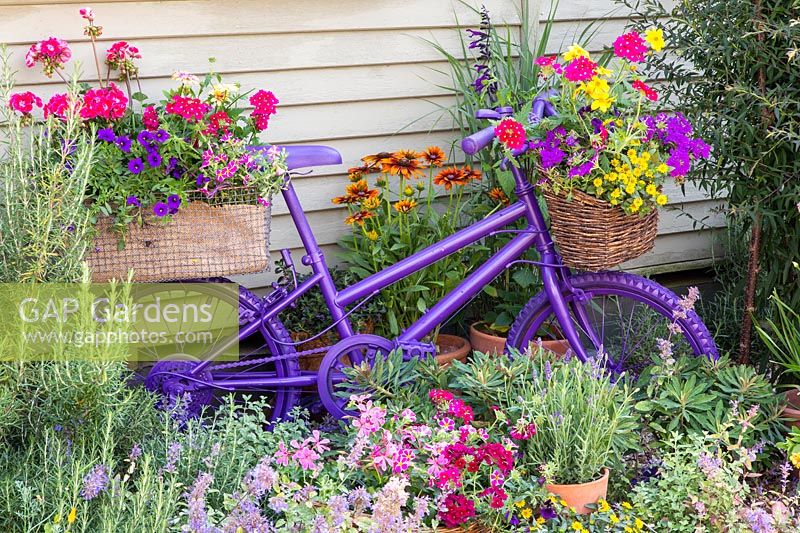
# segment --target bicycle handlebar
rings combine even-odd
[[[462,139],[461,144],[462,150],[469,155],[474,155],[492,142],[495,137],[494,126],[492,125],[469,136]]]

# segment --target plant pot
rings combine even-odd
[[[455,360],[464,361],[471,350],[470,342],[463,338],[458,336],[446,334],[439,334],[436,340],[437,351],[436,360],[441,366],[445,366],[449,365],[451,361]]]
[[[506,342],[506,337],[495,335],[482,331],[475,326],[482,323],[476,322],[470,326],[470,336],[469,341],[473,350],[483,353],[494,354],[500,354],[504,353]]]
[[[549,351],[561,357],[565,356],[570,347],[568,341],[565,339],[557,339],[553,340],[542,340],[542,346],[543,350]]]
[[[783,411],[783,417],[788,419],[786,423],[788,427],[796,427],[800,428],[800,389],[795,388],[785,393],[787,404]]]
[[[568,506],[574,508],[578,514],[588,514],[593,511],[585,505],[595,503],[600,499],[605,499],[607,494],[609,477],[610,471],[604,467],[602,476],[596,480],[586,483],[561,485],[559,484],[549,484],[545,485],[546,490],[566,501]]]

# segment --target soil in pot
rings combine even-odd
[[[454,360],[465,361],[471,350],[471,346],[468,340],[458,336],[446,334],[439,334],[436,340],[437,351],[436,360],[440,365],[444,366],[448,365]]]
[[[470,337],[469,341],[473,350],[483,353],[494,354],[500,354],[504,353],[506,341],[506,337],[499,336],[482,322],[476,322],[470,326]]]
[[[796,427],[800,428],[800,389],[792,389],[787,392],[786,395],[787,404],[783,412],[783,416],[788,419],[786,424],[791,427]]]
[[[569,507],[574,507],[578,514],[588,514],[593,511],[585,505],[590,504],[594,504],[600,499],[605,499],[607,495],[609,475],[610,471],[604,467],[602,476],[596,480],[586,483],[561,485],[559,484],[549,484],[545,485],[546,490],[566,501]]]

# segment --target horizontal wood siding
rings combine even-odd
[[[110,1],[91,4],[104,30],[100,49],[121,38],[136,44],[142,52],[141,71],[144,91],[152,96],[173,85],[169,77],[177,69],[201,74],[209,71],[208,57],[214,57],[213,69],[242,84],[244,89],[267,88],[274,91],[282,103],[264,139],[278,143],[313,143],[331,145],[343,154],[344,165],[319,169],[312,174],[295,178],[295,185],[321,244],[334,244],[345,230],[342,210],[333,209],[329,199],[340,192],[346,181],[345,169],[365,154],[385,149],[420,148],[434,144],[450,147],[456,136],[452,124],[433,111],[450,103],[448,65],[427,41],[434,41],[456,55],[461,55],[460,27],[475,26],[477,15],[457,0],[408,0],[401,2],[354,0],[237,0],[222,2],[206,0],[171,0],[167,1]],[[55,0],[38,2],[0,0],[0,39],[12,49],[20,87],[47,96],[61,89],[59,83],[23,66],[24,53],[32,41],[52,35],[70,40],[75,59],[83,64],[83,79],[92,80],[91,47],[84,41],[78,3]],[[611,0],[560,1],[548,48],[552,51],[572,42],[588,24],[594,23],[596,31],[587,48],[598,51],[624,29],[627,13]],[[667,265],[673,269],[681,269],[681,260],[704,261],[712,256],[710,231],[696,232],[690,218],[672,210],[663,214],[656,250],[630,265],[639,268]],[[495,23],[518,32],[521,1],[539,10],[543,21],[550,9],[550,0],[483,0]],[[686,197],[671,189],[674,206],[695,217],[705,218],[711,227],[721,226],[723,220],[710,212],[714,204],[697,191],[688,188]],[[276,201],[273,225],[273,249],[300,245],[282,200]],[[246,277],[247,284],[264,284],[268,276]]]

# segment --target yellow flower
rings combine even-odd
[[[620,163],[621,162],[617,159],[613,159],[611,162],[612,167],[616,168],[619,167]]]
[[[645,161],[650,161],[651,157],[652,157],[650,153],[651,152],[643,152],[640,157]]]
[[[540,525],[545,523],[547,521],[542,517],[541,516],[536,519],[536,523]]]
[[[629,149],[626,154],[632,161],[636,158],[637,158],[637,154],[635,150],[633,149]]]
[[[223,83],[212,85],[212,95],[214,99],[221,103],[227,101],[231,96],[236,94],[239,90],[238,85]]]
[[[636,517],[634,524],[635,528],[638,530],[639,530],[643,529],[644,525],[644,523],[641,519],[637,518]]]
[[[620,520],[615,513],[612,513],[609,518],[610,518],[611,523],[614,524],[618,523]]]
[[[626,509],[630,510],[632,509],[632,505],[628,502],[627,501],[623,501],[621,504],[622,507]]]
[[[372,210],[377,209],[380,205],[380,199],[377,197],[370,197],[363,201],[362,205],[365,209]]]
[[[613,198],[617,198],[621,196],[622,192],[622,190],[618,188],[612,191],[610,195],[612,199]]]
[[[643,172],[641,168],[639,167],[635,167],[632,172],[635,177],[639,177],[641,176]]]
[[[593,100],[591,107],[592,110],[599,110],[602,112],[607,112],[615,100],[614,98],[610,97],[606,97]]]
[[[797,468],[800,469],[800,452],[797,452],[792,454],[790,458],[790,462]]]
[[[597,76],[608,77],[610,77],[614,74],[611,70],[601,66],[596,67],[596,72]]]
[[[668,201],[668,197],[663,194],[661,194],[656,197],[656,203],[661,206],[665,205]]]
[[[72,507],[67,517],[67,521],[69,525],[70,524],[74,523],[77,517],[77,511],[76,507]]]
[[[560,505],[565,506],[563,507],[568,507],[568,503],[564,499],[560,499],[559,501]]]
[[[659,51],[663,49],[665,45],[665,42],[663,36],[663,30],[659,28],[651,28],[645,31],[645,39],[654,51]]]
[[[606,500],[602,499],[598,500],[598,511],[603,512],[603,513],[608,512],[611,508],[609,504]]]
[[[624,529],[625,533],[633,533],[633,529],[631,527],[627,526],[626,525]]]
[[[605,179],[611,183],[616,182],[618,177],[616,172],[610,172],[604,176]]]
[[[581,85],[581,88],[593,99],[607,98],[610,91],[610,87],[607,81],[601,78],[594,76],[591,80]]]
[[[416,207],[417,205],[416,201],[412,200],[400,200],[393,204],[394,209],[400,213],[408,213]]]
[[[643,204],[644,203],[642,199],[640,198],[635,198],[632,205],[638,210]]]
[[[61,521],[61,517],[60,513],[58,513],[54,516],[53,523],[55,524],[59,524]]]
[[[378,239],[378,235],[377,231],[373,230],[366,232],[366,237],[371,241],[375,241]]]
[[[646,193],[651,196],[656,196],[658,193],[657,188],[655,184],[651,183],[646,186]]]
[[[664,163],[660,163],[656,168],[656,169],[659,173],[666,174],[668,173],[668,166]]]
[[[633,194],[635,191],[635,183],[628,183],[628,184],[625,188],[625,192],[628,194]]]
[[[591,58],[588,52],[580,46],[576,44],[572,44],[568,49],[563,55],[564,61],[568,62],[578,57],[584,56],[582,57]]]
[[[603,183],[603,179],[598,177],[593,180],[593,183],[595,187],[601,187]]]
[[[525,507],[526,503],[525,500],[522,500],[515,503],[515,505],[516,507],[521,509],[521,508]]]
[[[414,195],[414,191],[410,186],[406,186],[403,192],[405,196],[406,196],[410,197]]]
[[[578,521],[574,521],[571,526],[574,531],[576,531],[580,532],[585,531],[585,529],[583,525],[579,522]]]
[[[533,514],[533,512],[530,508],[526,508],[521,511],[521,516],[527,520],[530,519]]]

